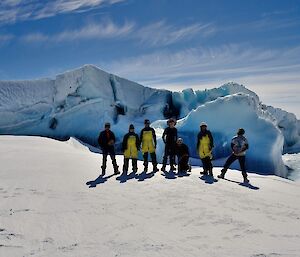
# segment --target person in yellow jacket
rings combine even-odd
[[[144,122],[145,127],[141,130],[140,136],[141,148],[143,154],[144,166],[144,172],[148,172],[148,154],[150,154],[152,162],[154,172],[158,171],[157,166],[156,151],[155,153],[156,148],[156,144],[157,144],[155,131],[154,129],[150,127],[150,121],[146,118]]]
[[[213,176],[213,171],[212,173],[213,168],[212,161],[211,163],[212,157],[212,150],[214,145],[212,133],[207,129],[207,124],[203,121],[200,125],[200,132],[198,133],[197,140],[197,150],[198,152],[203,165],[203,172],[201,172],[201,174]]]
[[[134,125],[132,124],[130,124],[129,128],[129,132],[124,136],[122,146],[124,154],[124,161],[123,168],[123,172],[127,172],[128,170],[129,163],[129,159],[132,159],[132,168],[134,173],[138,172],[137,171],[137,164],[138,152],[140,147],[140,143],[138,135],[134,132]]]

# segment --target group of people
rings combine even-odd
[[[122,150],[124,155],[123,172],[128,172],[129,164],[129,160],[132,159],[132,170],[135,174],[138,169],[137,165],[138,153],[141,149],[143,156],[144,172],[148,172],[148,158],[150,154],[153,167],[153,173],[158,171],[157,165],[156,150],[157,143],[155,130],[150,126],[150,122],[147,118],[144,122],[144,126],[139,135],[135,133],[134,125],[130,124],[128,133],[123,137],[122,146]],[[161,171],[165,172],[168,160],[169,158],[170,170],[172,171],[176,170],[176,158],[177,156],[178,173],[184,173],[192,171],[189,162],[190,155],[188,146],[184,143],[182,138],[178,137],[176,126],[176,119],[170,118],[167,122],[167,127],[164,131],[162,137],[165,147]],[[197,137],[197,150],[203,165],[203,175],[213,176],[212,153],[214,145],[214,140],[212,134],[207,128],[207,124],[203,121],[200,125],[200,130]],[[239,161],[245,183],[249,182],[246,171],[245,164],[245,158],[246,152],[249,147],[248,141],[244,135],[245,131],[242,127],[237,131],[237,135],[232,139],[231,143],[232,153],[227,160],[218,178],[224,178],[226,171],[235,160]],[[110,123],[105,123],[105,128],[100,134],[98,138],[98,142],[103,154],[103,162],[101,167],[103,176],[105,175],[107,160],[107,156],[110,155],[112,162],[115,174],[120,174],[115,155],[115,135],[110,129]]]

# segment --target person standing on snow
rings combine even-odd
[[[178,161],[178,173],[182,173],[184,172],[191,171],[191,168],[188,162],[189,162],[189,150],[187,145],[183,143],[183,139],[182,138],[178,138],[176,143],[176,149],[175,149]]]
[[[244,183],[248,183],[250,181],[247,179],[247,175],[245,165],[245,159],[246,151],[249,147],[248,141],[244,135],[246,131],[242,128],[240,128],[237,132],[237,136],[233,137],[231,143],[232,153],[227,160],[225,164],[223,169],[221,170],[221,174],[217,177],[224,179],[225,174],[227,170],[234,161],[238,159],[240,166],[244,180]]]
[[[211,133],[207,128],[207,124],[203,121],[200,125],[200,132],[198,133],[197,140],[197,149],[201,160],[203,165],[203,170],[202,174],[207,175],[213,176],[213,171],[212,173],[213,168],[212,161],[211,163],[212,157],[212,150],[214,146],[213,137]]]
[[[134,132],[134,125],[132,124],[130,124],[129,128],[129,132],[125,135],[123,139],[122,148],[124,153],[124,157],[123,172],[128,172],[129,160],[130,159],[132,159],[132,168],[134,173],[136,173],[138,169],[137,167],[137,163],[138,153],[140,147],[140,143],[138,135]]]
[[[152,162],[154,172],[158,171],[157,166],[156,151],[155,153],[157,141],[156,140],[156,136],[155,131],[154,129],[150,127],[150,121],[146,118],[144,122],[145,127],[141,130],[140,136],[141,148],[143,154],[144,166],[144,172],[148,172],[148,154],[150,154]]]
[[[102,169],[102,176],[106,175],[105,174],[107,161],[107,156],[110,155],[112,162],[115,174],[119,174],[118,167],[115,156],[115,146],[114,148],[115,141],[115,137],[114,133],[110,130],[110,123],[106,122],[108,123],[105,123],[105,128],[99,135],[98,139],[98,143],[102,151],[103,157],[103,162],[101,167]]]
[[[163,165],[161,170],[164,172],[166,168],[168,156],[170,159],[170,164],[171,168],[170,168],[172,171],[176,169],[174,166],[175,164],[175,154],[176,142],[178,137],[177,133],[177,129],[175,128],[176,122],[173,118],[170,118],[167,123],[169,125],[168,126],[164,131],[162,137],[163,140],[165,144],[165,149],[163,159]]]

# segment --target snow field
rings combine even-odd
[[[140,177],[121,181],[112,175],[112,167],[109,159],[107,173],[103,180],[98,178],[101,164],[101,155],[90,152],[76,141],[60,142],[46,138],[28,137],[0,136],[0,256],[103,256],[107,257],[114,256],[225,256],[239,257],[248,256],[299,256],[300,248],[300,184],[274,176],[249,175],[251,185],[240,184],[242,177],[239,171],[229,170],[225,180],[213,181],[200,179],[199,172],[203,169],[194,167],[191,175],[187,177],[163,177],[160,171],[151,177]],[[118,164],[122,165],[122,156],[117,156]],[[142,162],[139,162],[139,174],[143,168]],[[214,168],[215,175],[219,174],[220,168]]]

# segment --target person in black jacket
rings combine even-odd
[[[107,161],[107,156],[110,155],[112,162],[115,174],[119,174],[118,167],[115,156],[115,150],[114,146],[115,142],[115,137],[114,133],[110,130],[110,123],[105,123],[105,130],[102,131],[99,135],[98,139],[98,143],[102,151],[103,157],[103,163],[101,167],[102,169],[102,176],[106,175],[105,174]]]
[[[173,118],[170,118],[167,123],[168,125],[168,127],[164,130],[162,138],[165,144],[165,148],[163,160],[163,165],[161,170],[164,172],[166,168],[168,156],[170,159],[170,170],[172,170],[172,171],[176,169],[174,166],[175,164],[175,154],[176,142],[178,137],[177,133],[177,129],[175,128],[176,122]]]
[[[155,130],[154,129],[150,127],[150,122],[147,118],[144,122],[145,126],[141,131],[140,135],[141,149],[143,154],[144,166],[144,172],[148,172],[148,155],[150,154],[152,162],[153,167],[153,171],[156,172],[158,171],[157,166],[156,151],[155,153],[157,143],[156,138]]]
[[[130,157],[132,160],[132,168],[134,173],[136,173],[138,169],[137,167],[137,163],[138,153],[140,147],[140,143],[138,135],[134,132],[134,125],[132,124],[130,124],[129,128],[129,132],[125,135],[123,139],[122,148],[124,153],[124,157],[123,172],[127,172],[128,171],[129,161]]]
[[[175,148],[178,161],[178,173],[182,173],[184,172],[191,171],[191,168],[188,162],[189,162],[189,150],[187,145],[183,143],[183,139],[182,138],[178,138],[177,141],[176,150]]]

